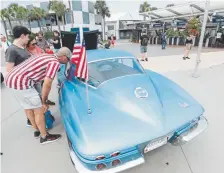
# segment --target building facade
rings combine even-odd
[[[23,6],[30,10],[34,7],[38,7],[46,11],[48,14],[46,18],[41,20],[40,22],[41,24],[42,30],[50,29],[54,30],[58,30],[58,21],[59,22],[61,31],[62,30],[69,31],[71,31],[71,28],[78,28],[82,27],[86,30],[97,30],[101,31],[101,20],[102,22],[101,16],[97,15],[95,12],[94,6],[94,2],[90,1],[82,0],[70,0],[71,11],[66,12],[64,17],[65,29],[63,26],[62,18],[61,18],[57,21],[55,13],[53,11],[49,11],[48,7],[49,5],[49,1],[45,1],[39,2],[35,1],[29,5]],[[22,20],[22,25],[27,27],[31,29],[31,31],[35,33],[40,31],[40,28],[37,21],[32,21],[29,25],[28,21],[24,20],[23,22]],[[69,9],[69,1],[68,0],[62,2],[66,5],[66,9]],[[6,21],[7,32],[10,33],[10,30],[9,23]],[[11,21],[12,25],[12,26],[19,25],[18,21]],[[1,32],[3,33],[4,28],[1,28]],[[18,4],[21,5],[23,4]],[[73,14],[73,19],[72,17]]]

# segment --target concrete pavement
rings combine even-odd
[[[168,56],[161,55],[157,57],[151,56],[148,62],[140,62],[144,67],[159,72],[178,83],[197,99],[205,107],[205,115],[208,119],[209,123],[209,127],[205,132],[195,139],[182,147],[176,147],[169,145],[162,147],[151,152],[146,155],[146,163],[130,170],[124,171],[124,173],[146,173],[150,172],[165,173],[222,173],[224,169],[222,162],[224,153],[224,146],[223,148],[224,137],[222,133],[224,131],[223,102],[224,94],[223,90],[224,86],[224,79],[222,74],[224,74],[224,59],[223,52],[202,53],[202,62],[199,70],[200,74],[200,78],[190,78],[191,70],[194,66],[195,58],[194,51],[191,57],[193,59],[184,61],[181,58],[181,54],[170,53],[176,49],[166,51]],[[21,107],[14,98],[9,90],[2,85],[1,88],[1,133],[2,147],[1,152],[5,153],[1,156],[2,162],[2,173],[60,173],[64,172],[69,173],[77,173],[70,161],[67,149],[66,139],[64,129],[61,123],[60,114],[58,104],[50,109],[56,118],[56,125],[50,132],[61,133],[64,137],[55,143],[43,146],[39,144],[39,140],[33,139],[33,129],[26,127],[26,117]],[[54,83],[53,90],[50,95],[50,99],[57,102],[57,90]],[[133,51],[132,46],[137,51],[133,53],[138,55],[138,45],[132,44],[129,49]],[[126,50],[128,45],[124,44],[119,46],[119,48]],[[160,47],[155,47],[155,51],[160,49]]]

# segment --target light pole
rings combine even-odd
[[[195,66],[192,76],[193,77],[199,77],[199,74],[196,72],[198,72],[198,68],[201,61],[200,58],[200,56],[202,48],[204,36],[207,22],[208,16],[208,11],[210,0],[206,0],[205,4],[205,8],[203,22],[201,30],[200,38],[199,43],[197,54]]]

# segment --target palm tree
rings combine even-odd
[[[10,13],[8,9],[5,8],[1,10],[1,18],[4,19],[4,22],[6,18],[7,19],[9,23],[10,29],[12,30],[11,18]],[[7,29],[6,27],[5,29]]]
[[[95,8],[97,12],[97,14],[101,15],[101,16],[103,20],[103,38],[105,41],[105,17],[109,17],[111,16],[110,13],[109,8],[107,6],[106,2],[103,0],[97,0],[94,7],[95,7]]]
[[[4,11],[3,13],[1,9],[0,14],[0,15],[2,22],[3,22],[6,35],[7,39],[8,38],[7,29],[6,23],[4,15]]]
[[[11,14],[12,17],[16,20],[18,20],[20,25],[22,25],[22,21],[21,23],[22,20],[27,18],[27,16],[28,10],[22,6],[17,5],[19,4],[14,3],[9,6],[9,10]]]
[[[46,13],[43,9],[36,7],[35,7],[31,9],[29,13],[29,19],[27,20],[33,21],[37,21],[38,23],[38,25],[40,28],[41,31],[41,25],[40,21],[44,18],[46,17]]]
[[[55,12],[57,20],[57,21],[59,32],[61,31],[59,21],[59,17],[62,17],[63,27],[64,31],[65,29],[64,17],[67,10],[65,4],[64,6],[63,2],[55,0],[51,1],[50,1],[49,5],[49,9]]]
[[[139,9],[139,13],[142,13],[151,11],[151,5],[149,4],[145,1],[144,3],[140,5]],[[146,16],[144,14],[144,20],[146,20]]]

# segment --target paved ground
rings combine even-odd
[[[224,166],[223,165],[224,148],[223,146],[224,138],[223,134],[224,128],[223,124],[224,120],[223,100],[224,96],[223,87],[224,89],[224,61],[223,52],[202,53],[202,62],[199,70],[200,78],[192,78],[191,73],[195,60],[195,53],[191,54],[192,60],[184,61],[180,60],[182,48],[167,49],[163,51],[157,46],[150,46],[151,50],[150,54],[155,56],[150,58],[149,62],[141,63],[145,68],[149,68],[159,72],[178,83],[197,99],[205,108],[205,115],[208,119],[209,123],[209,128],[201,135],[189,143],[182,147],[176,147],[169,145],[160,148],[147,154],[145,164],[123,172],[126,173],[146,173],[150,172],[161,173],[223,173]],[[5,153],[1,156],[2,162],[2,173],[63,173],[77,173],[71,164],[67,150],[67,146],[63,127],[61,123],[60,114],[58,105],[50,108],[56,119],[56,124],[52,132],[63,133],[63,138],[57,142],[43,146],[39,144],[39,141],[33,138],[33,129],[25,127],[26,121],[25,114],[16,100],[14,99],[9,90],[2,85],[1,88],[1,131],[2,147],[1,152]],[[120,43],[119,48],[131,51],[136,55],[138,54],[139,45]],[[50,97],[53,101],[58,101],[56,87],[53,87]]]

